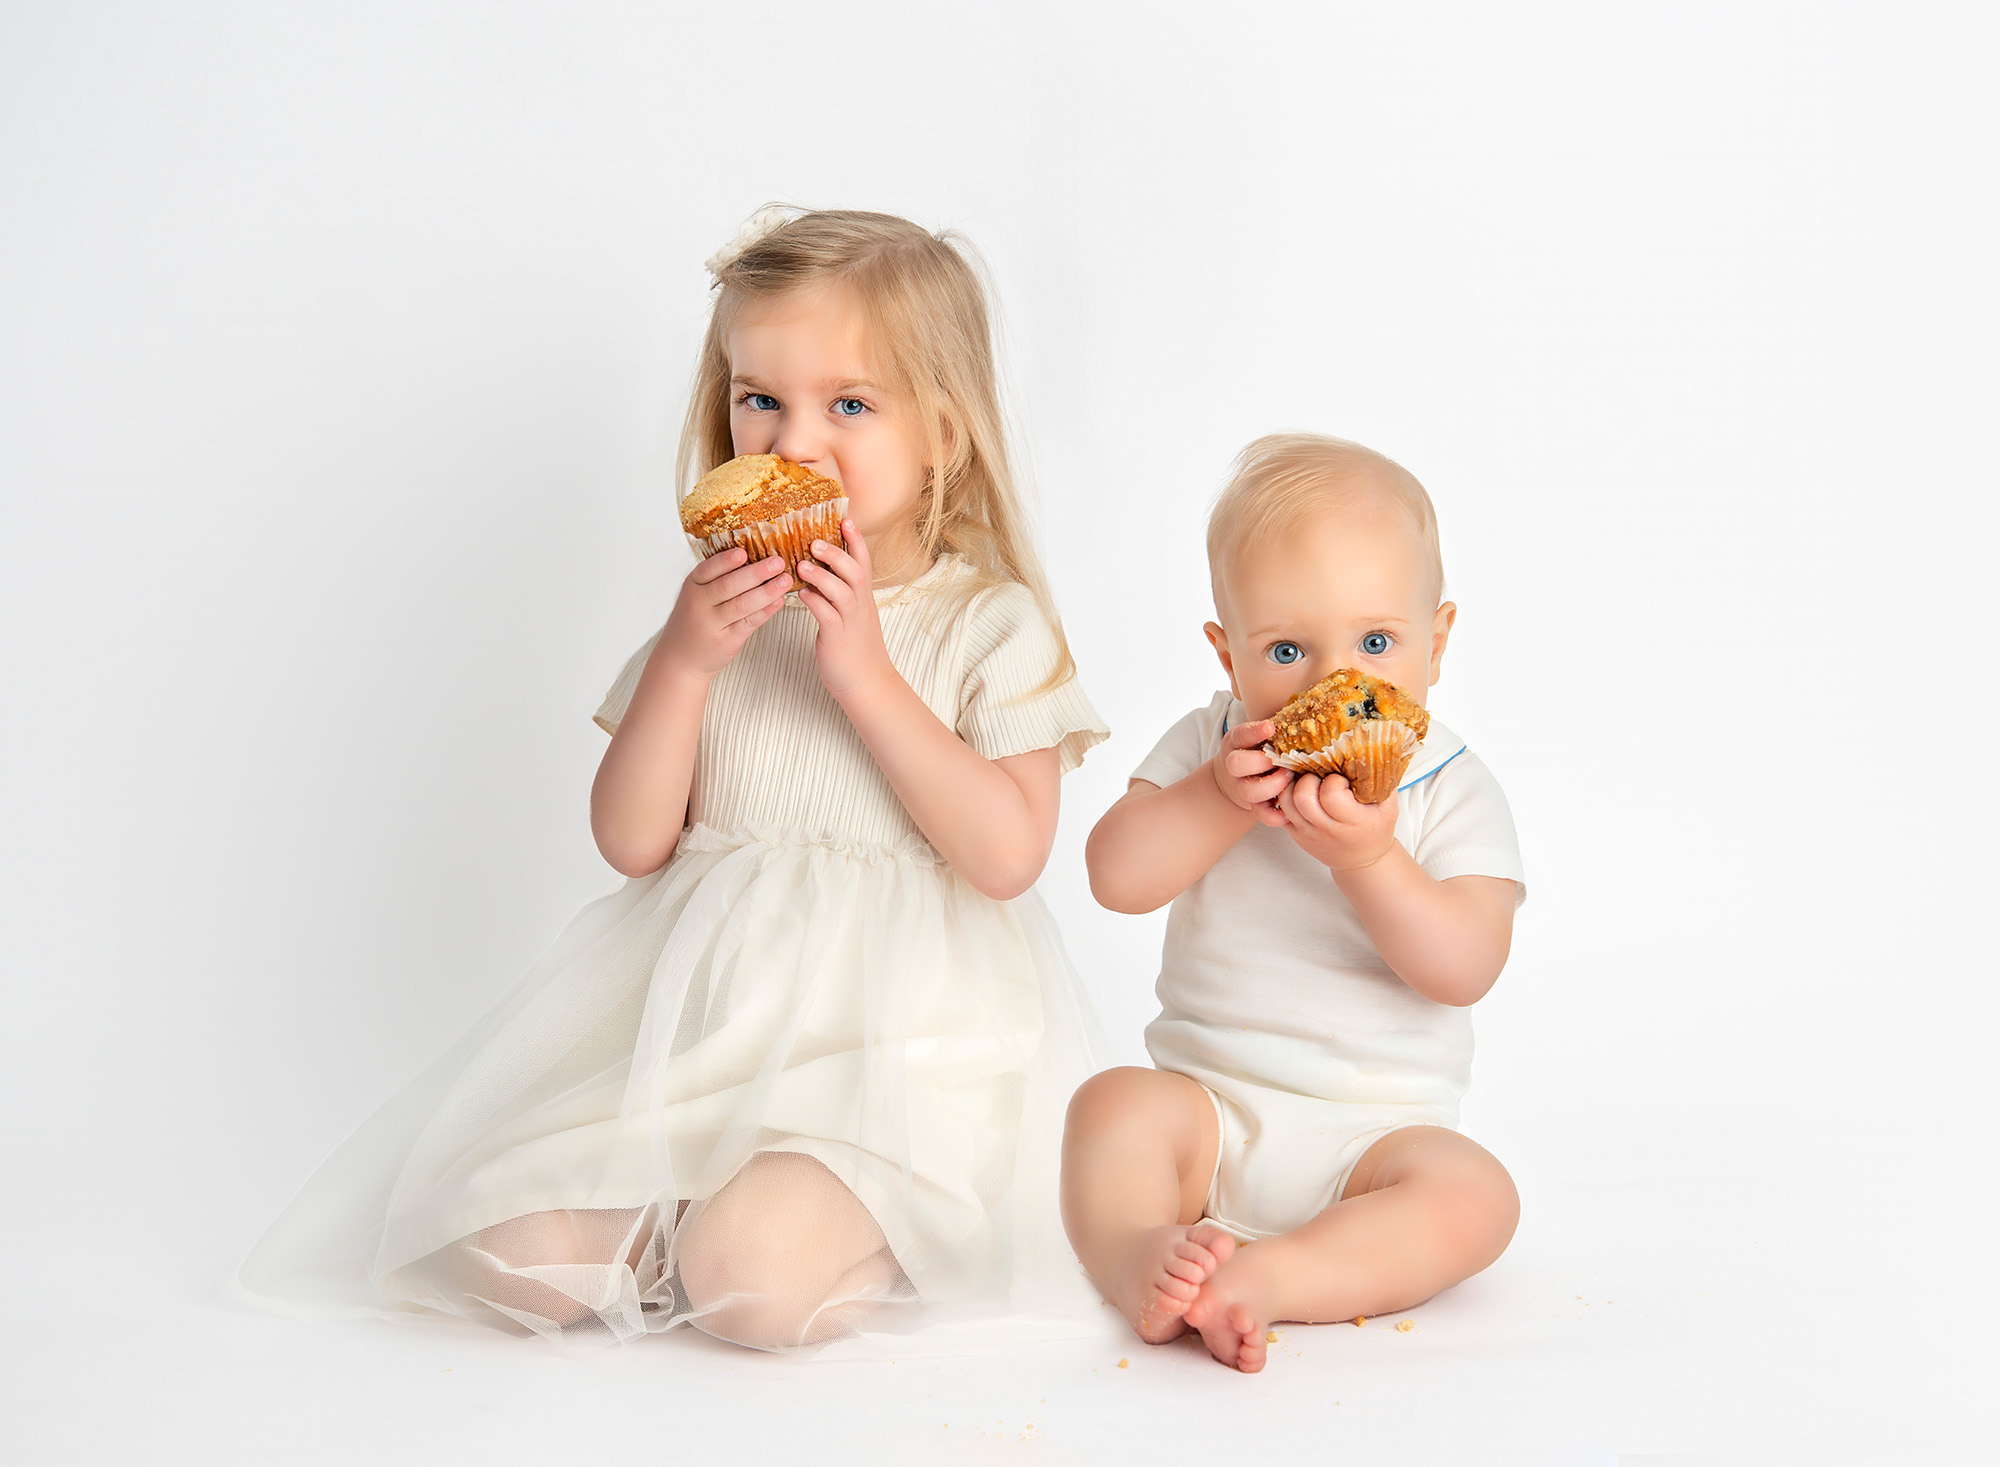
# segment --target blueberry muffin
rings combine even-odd
[[[810,558],[810,545],[816,538],[841,545],[840,521],[849,508],[840,483],[772,454],[738,456],[703,475],[680,504],[681,523],[697,553],[704,558],[741,543],[753,562],[775,553],[784,556],[787,570],[796,581],[798,562]]]
[[[1393,684],[1353,669],[1341,669],[1295,695],[1273,717],[1274,735],[1265,748],[1276,764],[1300,772],[1346,776],[1358,802],[1376,804],[1392,794],[1429,729],[1429,714]]]

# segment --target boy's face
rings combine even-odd
[[[1422,704],[1436,679],[1456,607],[1435,601],[1420,536],[1394,504],[1362,501],[1315,512],[1289,532],[1241,548],[1218,577],[1218,623],[1207,623],[1205,630],[1251,720],[1267,719],[1291,697],[1336,670],[1351,667],[1391,682]]]

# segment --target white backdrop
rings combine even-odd
[[[1970,1398],[1992,1358],[1995,962],[1987,930],[1996,785],[1983,739],[1993,710],[2000,12],[1990,5],[1359,6],[937,5],[74,5],[0,8],[0,937],[9,1350],[5,1416],[45,1460],[90,1460],[173,1438],[226,1461],[478,1446],[492,1460],[634,1428],[614,1404],[637,1392],[654,1442],[825,1441],[933,1460],[969,1431],[1084,1461],[1120,1390],[1121,1441],[1339,1440],[1415,1459],[1693,1451],[1971,1453],[1994,1445]],[[1485,755],[1512,797],[1532,878],[1510,968],[1476,1015],[1481,1047],[1465,1124],[1515,1170],[1527,1211],[1508,1259],[1418,1316],[1429,1356],[1303,1330],[1255,1383],[1151,1351],[1121,1377],[1061,1353],[894,1375],[671,1345],[582,1365],[484,1335],[306,1327],[229,1312],[219,1278],[324,1151],[514,981],[579,905],[618,882],[591,847],[585,797],[604,740],[587,715],[686,572],[669,468],[708,293],[700,261],[767,200],[883,209],[968,233],[991,265],[1052,574],[1085,682],[1116,732],[1067,783],[1063,831],[1043,882],[1123,1060],[1137,1060],[1162,923],[1093,907],[1081,841],[1161,730],[1214,689],[1200,526],[1236,448],[1282,427],[1342,433],[1399,457],[1432,489],[1460,622],[1433,705]],[[487,1383],[478,1413],[434,1397],[470,1359]]]

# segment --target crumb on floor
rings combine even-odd
[[[1414,1325],[1413,1320],[1405,1319],[1398,1322],[1395,1326],[1396,1331],[1407,1333],[1413,1331]]]
[[[1129,1358],[1121,1358],[1117,1363],[1119,1369],[1127,1369],[1129,1366]]]

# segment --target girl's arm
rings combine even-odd
[[[1106,909],[1131,914],[1147,913],[1169,902],[1195,882],[1255,824],[1285,824],[1273,800],[1291,779],[1290,772],[1274,766],[1260,748],[1274,728],[1268,720],[1229,729],[1218,754],[1172,785],[1164,787],[1133,779],[1126,795],[1099,820],[1086,845],[1086,858],[1093,895]]]
[[[1434,1001],[1455,1006],[1469,1006],[1490,991],[1509,955],[1517,889],[1512,879],[1467,875],[1436,881],[1394,837],[1397,805],[1393,796],[1377,805],[1360,805],[1344,777],[1304,775],[1279,797],[1297,842],[1328,868],[1386,963],[1407,985]]]
[[[1059,759],[1053,747],[988,761],[936,716],[895,669],[884,644],[872,590],[873,574],[865,543],[851,519],[842,523],[845,550],[817,540],[811,549],[816,561],[800,562],[801,600],[817,619],[816,658],[822,682],[845,713],[919,829],[947,862],[985,895],[1004,901],[1025,892],[1040,874],[1053,843],[1059,804]]]
[[[634,878],[660,869],[673,852],[685,822],[694,761],[708,685],[753,631],[776,611],[789,584],[780,555],[746,566],[747,552],[738,546],[698,562],[685,581],[671,616],[645,666],[630,705],[600,763],[591,794],[591,829],[602,856],[620,874]]]
[[[890,665],[876,682],[855,685],[846,696],[836,695],[902,804],[941,856],[981,893],[1005,901],[1028,891],[1040,874],[1053,844],[1059,807],[1059,760],[1054,747],[988,761],[941,721]]]

